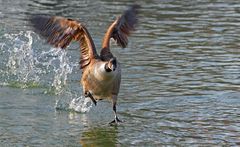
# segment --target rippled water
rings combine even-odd
[[[121,49],[112,43],[112,50],[122,64],[122,82],[118,106],[119,116],[125,122],[115,128],[107,124],[112,118],[111,104],[107,101],[100,101],[96,107],[91,105],[88,99],[83,98],[79,81],[81,74],[78,64],[79,58],[78,44],[74,43],[68,48],[67,52],[52,48],[41,39],[29,27],[27,19],[30,14],[43,14],[58,15],[73,18],[85,23],[91,34],[97,47],[101,46],[102,37],[107,27],[132,1],[126,1],[119,2],[104,0],[95,2],[90,0],[80,1],[43,0],[7,1],[0,0],[0,74],[0,146],[83,146],[87,145],[100,146],[159,146],[163,145],[174,146],[240,146],[240,140],[240,8],[239,2],[234,0],[198,0],[194,1],[188,0],[151,0],[138,2],[142,7],[140,13],[140,22],[136,32],[131,36],[128,48]]]

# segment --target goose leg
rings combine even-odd
[[[85,92],[85,97],[89,97],[92,101],[96,107],[97,104],[96,100],[95,100],[90,92]]]
[[[112,99],[112,103],[114,115],[114,118],[115,116],[114,120],[109,123],[110,125],[115,124],[119,124],[117,123],[122,122],[117,116],[116,108],[117,96],[114,95]]]

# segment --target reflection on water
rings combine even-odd
[[[67,52],[54,49],[44,43],[30,28],[27,21],[30,14],[40,13],[63,16],[77,19],[86,24],[97,46],[100,47],[102,38],[107,26],[132,2],[127,0],[122,2],[116,1],[102,0],[97,2],[89,0],[81,1],[76,0],[68,1],[54,0],[22,1],[11,0],[7,1],[0,1],[0,75],[0,145],[47,146],[89,146],[93,145],[116,146],[158,146],[162,145],[169,146],[240,146],[240,110],[240,55],[239,44],[240,7],[239,2],[234,0],[203,0],[199,1],[183,0],[159,0],[138,1],[141,6],[139,25],[136,32],[129,38],[130,42],[128,48],[122,50],[113,43],[112,48],[113,53],[117,56],[122,64],[122,83],[119,98],[119,114],[124,123],[116,128],[106,125],[112,117],[111,104],[105,101],[99,102],[98,106],[86,107],[92,109],[87,113],[76,113],[71,110],[82,110],[83,98],[79,81],[81,74],[78,66],[79,56],[78,44],[74,43],[69,47]],[[55,111],[55,107],[59,108],[63,111]]]
[[[105,128],[97,127],[95,127],[83,132],[80,140],[80,144],[83,146],[104,146],[102,147],[109,146],[117,146],[117,128],[114,128],[107,126]]]

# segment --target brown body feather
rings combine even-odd
[[[113,109],[115,114],[115,118],[112,122],[116,123],[120,121],[116,114],[116,108],[117,96],[119,92],[121,79],[121,69],[119,63],[113,55],[110,50],[110,39],[112,38],[116,41],[118,45],[124,48],[127,46],[128,42],[127,38],[134,29],[137,22],[137,9],[140,7],[137,5],[133,5],[114,21],[108,29],[103,39],[102,50],[101,48],[100,56],[97,54],[95,46],[93,41],[87,29],[80,23],[74,20],[61,17],[53,16],[40,16],[42,15],[33,16],[30,20],[36,32],[37,32],[47,40],[47,42],[55,47],[62,48],[66,48],[73,40],[80,42],[80,66],[83,71],[81,81],[83,88],[84,94],[92,99],[95,104],[96,102],[95,100],[106,98],[111,100],[113,104]]]

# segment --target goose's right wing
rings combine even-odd
[[[119,17],[112,23],[105,34],[103,41],[101,53],[101,57],[107,56],[111,55],[109,42],[110,44],[110,39],[113,38],[117,43],[117,45],[122,46],[120,47],[124,48],[127,46],[128,42],[128,37],[131,33],[131,32],[135,30],[135,27],[137,23],[137,17],[138,9],[141,7],[138,5],[133,5],[128,9]]]

